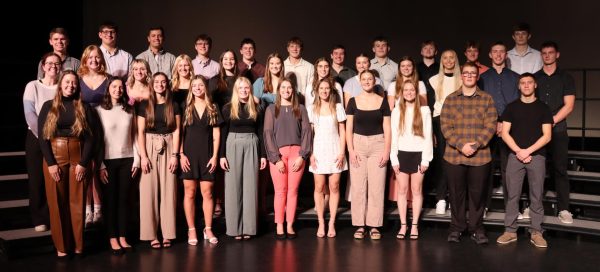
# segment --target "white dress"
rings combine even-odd
[[[338,123],[334,123],[333,115],[322,116],[318,116],[314,114],[312,105],[307,108],[310,122],[314,127],[314,137],[313,150],[312,152],[316,160],[316,169],[309,165],[309,171],[316,174],[329,174],[340,173],[348,169],[347,159],[344,160],[342,169],[337,168],[335,162],[339,154],[346,151],[340,151],[340,146],[338,128],[339,128]],[[336,108],[337,122],[344,121],[346,120],[346,115],[341,103],[337,103]]]

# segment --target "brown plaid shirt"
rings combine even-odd
[[[473,96],[463,96],[462,88],[451,94],[445,99],[441,113],[441,129],[447,143],[445,150],[444,159],[448,162],[455,165],[462,164],[472,166],[480,166],[488,163],[492,160],[488,143],[493,136],[496,130],[497,114],[493,99],[489,94],[477,88]],[[476,151],[472,156],[467,157],[460,152],[465,143],[476,142],[475,147]]]

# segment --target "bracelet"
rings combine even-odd
[[[179,153],[173,153],[172,152],[171,157],[175,157],[179,158]]]

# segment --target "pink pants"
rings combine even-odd
[[[295,214],[297,203],[298,189],[304,170],[304,161],[297,172],[292,172],[291,168],[294,162],[299,156],[300,146],[292,146],[286,146],[279,149],[281,155],[281,159],[285,166],[285,173],[280,173],[276,165],[270,162],[270,171],[273,181],[275,194],[274,199],[275,223],[284,223],[284,214],[286,214],[286,221],[289,223],[294,221]]]

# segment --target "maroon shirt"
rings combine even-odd
[[[253,84],[259,77],[263,77],[265,72],[265,67],[264,65],[257,62],[253,62],[250,68],[251,69],[247,69],[249,68],[247,64],[242,61],[240,61],[237,65],[238,67],[239,75],[248,78]]]

